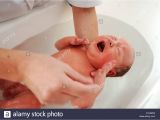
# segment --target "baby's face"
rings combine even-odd
[[[114,67],[124,67],[129,66],[133,63],[134,55],[134,51],[133,49],[127,41],[121,38],[119,39],[115,37],[111,36],[100,36],[95,40],[91,42],[87,50],[87,55],[89,60],[94,67],[99,68],[100,68],[106,63],[113,60],[116,60],[116,66]]]

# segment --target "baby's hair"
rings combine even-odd
[[[106,77],[120,77],[124,75],[130,70],[131,66],[126,66],[128,67],[119,67],[115,68],[116,72],[116,75],[106,75]]]
[[[131,65],[123,67],[117,67],[115,68],[116,72],[116,75],[112,76],[108,75],[105,76],[112,77],[120,77],[126,74],[130,69],[133,63]],[[105,35],[105,38],[109,39],[108,38],[117,40],[120,39],[116,37],[111,35]],[[133,58],[134,60],[135,55],[133,54],[134,55]],[[133,51],[134,53],[134,48]]]
[[[129,71],[131,67],[129,66],[125,67],[114,68],[116,69],[116,73],[115,77],[120,77],[124,75]]]

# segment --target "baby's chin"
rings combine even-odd
[[[87,50],[86,54],[89,62],[93,67],[97,69],[100,68],[101,68],[102,64],[103,63],[99,63],[102,61],[98,59],[99,57],[100,56],[96,56],[95,54],[92,54],[95,52],[91,52]]]
[[[99,60],[95,57],[96,58],[92,58],[88,56],[88,59],[90,63],[93,67],[97,69],[102,68],[103,65],[100,60]]]

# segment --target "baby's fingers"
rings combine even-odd
[[[89,40],[85,38],[75,38],[75,39],[71,41],[71,45],[84,45],[89,44]]]

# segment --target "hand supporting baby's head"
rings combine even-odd
[[[114,60],[116,61],[116,66],[106,75],[109,76],[121,76],[125,74],[130,68],[133,63],[134,59],[134,51],[130,44],[126,40],[122,38],[118,38],[113,36],[99,36],[96,40],[92,41],[88,47],[87,52],[87,56],[91,64],[96,68],[101,68],[104,64]]]

